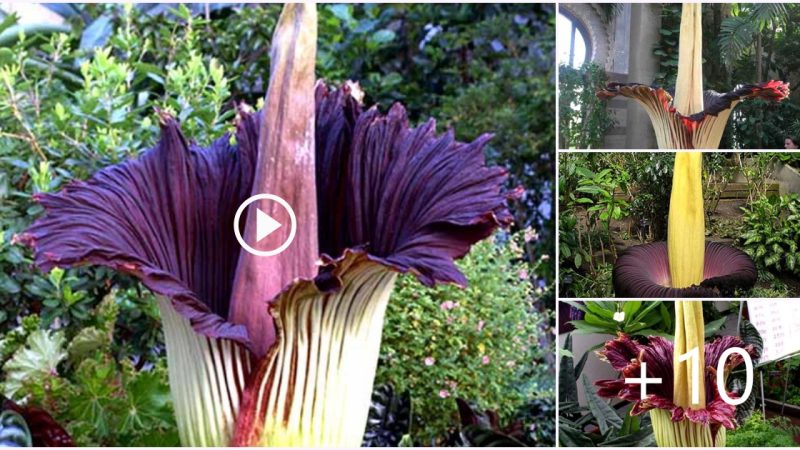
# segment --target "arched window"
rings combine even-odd
[[[563,64],[578,68],[591,57],[591,44],[588,38],[588,34],[582,24],[573,16],[567,11],[560,8],[557,19],[557,34],[559,58],[559,64]]]

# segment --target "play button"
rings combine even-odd
[[[280,223],[259,209],[257,209],[257,241],[260,241],[269,235],[276,230],[281,227]]]
[[[290,245],[296,234],[296,217],[289,203],[276,195],[268,194],[257,194],[249,198],[238,207],[234,219],[234,232],[237,239],[242,248],[252,254],[259,256],[273,256],[282,252]],[[242,236],[240,225],[241,215],[253,202],[259,202],[252,206],[256,208],[256,219],[255,242],[248,243]],[[274,234],[288,223],[291,227],[288,235],[276,248],[275,241],[281,237]],[[262,249],[264,245],[275,248]],[[252,234],[244,233],[252,240]],[[263,210],[270,210],[269,214]]]

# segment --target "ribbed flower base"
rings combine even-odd
[[[378,358],[385,311],[397,274],[375,263],[360,263],[348,270],[341,289],[331,294],[290,291],[281,296],[274,311],[280,332],[279,341],[269,359],[258,388],[256,417],[263,417],[263,427],[260,431],[260,445],[271,447],[357,447],[361,445],[368,413]]]
[[[194,331],[188,320],[177,313],[167,298],[158,295],[158,302],[164,330],[167,358],[169,382],[181,444],[194,447],[218,447],[230,445],[240,405],[241,394],[251,370],[250,352],[239,344],[229,340],[209,338]]]
[[[650,413],[654,434],[658,447],[725,447],[726,443],[726,429],[721,425],[713,438],[710,426],[692,422],[686,419],[676,422],[672,422],[670,411],[659,409],[652,409]]]

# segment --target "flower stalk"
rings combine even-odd
[[[679,42],[679,53],[678,70],[675,89],[675,97],[673,105],[677,112],[687,116],[704,110],[703,95],[702,48],[702,3],[684,3],[682,9]]]
[[[316,259],[319,254],[315,157],[315,72],[317,29],[317,16],[315,4],[285,4],[274,32],[271,47],[271,74],[258,134],[258,152],[251,194],[271,193],[286,200],[292,207],[298,220],[296,234],[289,248],[276,256],[262,257],[246,252],[240,252],[231,295],[229,321],[246,327],[250,335],[252,351],[259,357],[264,356],[275,341],[275,326],[266,306],[267,302],[279,294],[283,288],[297,278],[313,278],[317,272]],[[256,242],[256,216],[258,208],[282,223],[289,223],[289,218],[285,210],[274,202],[260,200],[248,208],[243,237],[248,242]],[[276,248],[289,237],[290,227],[281,227],[254,245],[266,249]]]
[[[702,305],[702,301],[675,301],[676,326],[674,337],[674,356],[673,367],[674,393],[673,402],[684,410],[693,409],[704,409],[706,405],[704,375],[705,367],[704,342],[704,323]],[[682,356],[689,355],[696,351],[698,356],[682,360]]]
[[[702,185],[702,152],[677,152],[675,156],[672,187],[669,208],[667,236],[670,280],[670,286],[676,288],[685,288],[700,284],[704,279],[705,253],[705,218]]]

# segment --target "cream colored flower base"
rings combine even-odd
[[[165,337],[169,382],[180,439],[183,446],[210,446],[217,447],[229,445],[233,434],[235,420],[240,407],[241,393],[251,369],[250,353],[240,345],[228,340],[209,338],[194,331],[188,321],[176,312],[167,298],[159,296],[158,301]]]
[[[726,443],[726,429],[721,426],[716,435],[716,440],[712,440],[711,430],[708,425],[699,424],[685,419],[678,422],[672,422],[670,411],[659,409],[650,410],[650,415],[656,442],[659,447],[725,447]]]
[[[363,262],[346,269],[343,288],[334,293],[324,294],[308,288],[288,292],[281,296],[273,310],[281,335],[269,362],[258,393],[257,416],[264,418],[260,445],[272,447],[360,447],[367,419],[378,358],[385,311],[397,274],[373,263]]]

